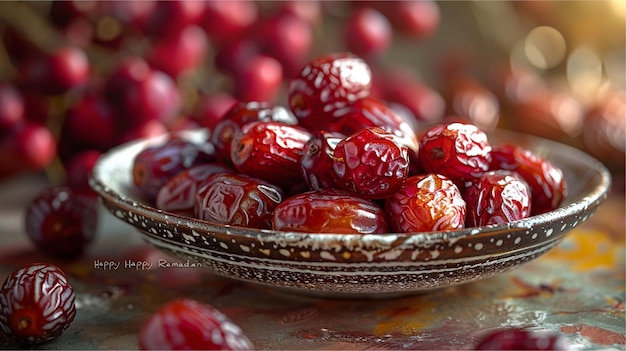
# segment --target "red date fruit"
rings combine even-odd
[[[507,144],[496,146],[491,153],[492,157],[491,170],[497,170],[501,169],[513,171],[520,175],[528,183],[531,193],[531,215],[536,215],[551,211],[558,208],[567,195],[567,185],[562,171],[551,163],[528,150],[518,146]]]
[[[491,159],[491,146],[485,133],[474,125],[454,122],[435,126],[431,128],[425,133],[420,142],[419,158],[421,166],[426,172],[444,175],[454,181],[457,185],[461,185],[466,181],[470,181],[479,177],[485,172],[489,170]]]
[[[510,171],[501,170],[499,171],[492,171],[485,173],[478,179],[466,188],[464,198],[467,204],[467,210],[466,227],[475,227],[487,225],[501,225],[530,216],[531,206],[531,195],[530,190],[526,182],[515,173]]]
[[[68,188],[62,187],[47,188],[37,196],[27,205],[25,215],[25,229],[29,237],[40,250],[58,258],[71,259],[79,256],[92,241],[96,233],[98,212],[96,200],[89,197],[78,195]]]
[[[238,70],[233,74],[234,82],[234,96],[241,101],[276,101],[282,87],[284,73],[283,68],[278,60],[268,55],[258,54],[248,59],[245,65]]]
[[[298,194],[286,199],[275,208],[273,215],[273,230],[315,233],[360,234],[377,234],[390,232],[383,209],[374,202],[337,189],[321,189]]]
[[[46,94],[59,94],[64,93],[70,90],[85,86],[89,78],[90,69],[88,57],[82,49],[70,46],[59,48],[53,52],[46,55],[42,55],[34,56],[24,62],[19,67],[20,77],[24,84],[38,89]]]
[[[485,335],[476,345],[475,350],[558,350],[565,351],[570,350],[569,343],[565,337],[559,334],[551,332],[534,332],[527,330],[516,328],[511,329],[495,330]]]
[[[362,130],[349,136],[338,143],[333,153],[333,167],[336,186],[340,189],[345,190],[357,195],[372,199],[379,199],[387,197],[396,192],[408,176],[409,166],[408,148],[397,143],[393,134],[386,132],[379,128],[375,127]]]
[[[251,176],[260,178],[285,189],[303,180],[300,171],[299,161],[304,153],[304,147],[312,135],[304,129],[299,127],[277,122],[254,122],[244,126],[238,134],[233,138],[231,149],[231,160],[235,168],[240,172]]]
[[[252,350],[253,346],[247,337],[243,334],[242,330],[220,311],[209,305],[190,299],[178,299],[168,303],[150,316],[141,328],[138,337],[139,348],[143,350]]]
[[[260,101],[255,101],[251,102],[240,102],[233,105],[222,117],[215,127],[210,138],[211,143],[215,146],[218,158],[221,162],[231,165],[231,147],[232,141],[236,134],[240,132],[241,128],[245,125],[252,122],[267,122],[274,121],[293,125],[297,124],[296,118],[286,109],[280,106],[275,106],[268,102]]]
[[[133,179],[133,184],[142,191],[147,200],[151,201],[155,200],[158,193],[162,186],[171,178],[184,170],[200,164],[214,161],[214,151],[212,145],[208,143],[201,145],[186,141],[176,136],[173,136],[162,144],[145,148],[134,158],[132,171]]]
[[[396,142],[408,148],[410,161],[413,168],[418,168],[418,159],[419,141],[417,136],[411,125],[402,117],[389,106],[381,100],[370,97],[366,97],[351,104],[341,111],[337,113],[338,119],[333,125],[332,129],[346,135],[350,135],[364,129],[372,127],[378,127],[393,134]]]
[[[274,185],[262,180],[241,174],[216,174],[203,183],[195,197],[194,212],[197,218],[224,224],[265,229],[271,228],[272,213],[275,208],[283,199],[283,194],[281,189]]]
[[[334,149],[341,140],[345,138],[345,134],[323,131],[321,131],[314,134],[309,140],[304,148],[304,153],[300,161],[300,169],[305,182],[310,190],[317,190],[327,188],[334,188],[333,165],[333,157]]]
[[[387,18],[377,10],[371,7],[366,6],[354,11],[350,16],[345,27],[344,40],[346,45],[350,51],[358,55],[365,56],[371,56],[383,53],[387,50],[392,41],[393,31],[391,24]]]
[[[409,177],[402,185],[399,190],[385,200],[385,210],[389,219],[390,228],[395,232],[420,232],[464,229],[466,214],[466,204],[459,189],[453,181],[444,176],[436,174],[423,174]]]
[[[180,211],[193,210],[194,204],[195,196],[202,182],[206,181],[211,176],[218,173],[232,173],[231,169],[219,164],[212,163],[208,163],[192,167],[181,172],[169,179],[160,189],[156,198],[156,207],[165,211]]]
[[[43,263],[33,263],[16,270],[9,275],[0,289],[0,330],[11,336],[18,341],[27,344],[36,344],[55,339],[63,333],[72,323],[76,315],[75,296],[74,288],[69,282],[64,272],[55,265]]]
[[[360,58],[350,53],[336,53],[317,58],[308,63],[301,71],[299,75],[290,81],[287,88],[288,104],[291,110],[299,120],[301,125],[313,131],[326,129],[336,119],[335,113],[350,103],[369,95],[372,83],[372,73],[366,62]]]

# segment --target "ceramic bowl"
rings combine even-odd
[[[112,149],[101,157],[94,169],[90,184],[100,196],[102,203],[114,216],[136,228],[147,242],[168,253],[206,268],[219,275],[249,282],[311,294],[334,296],[384,296],[419,292],[479,280],[511,270],[542,255],[560,243],[568,232],[589,219],[607,197],[611,179],[609,172],[600,162],[577,149],[551,141],[512,132],[496,131],[489,136],[491,143],[510,142],[529,149],[562,169],[569,188],[569,194],[561,207],[551,212],[502,225],[471,228],[455,231],[396,234],[359,235],[282,232],[228,226],[161,211],[142,199],[133,187],[131,173],[133,159],[143,148],[163,142],[164,137],[132,142]],[[199,141],[205,140],[206,130],[194,130],[185,134],[190,140]]]

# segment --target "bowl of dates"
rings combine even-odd
[[[469,124],[451,123],[434,126],[408,141],[387,130],[374,127],[328,132],[302,128],[285,118],[251,122],[216,136],[221,130],[196,129],[128,143],[111,149],[97,161],[90,182],[105,208],[116,218],[136,228],[145,241],[173,256],[196,263],[220,276],[301,293],[329,296],[384,296],[415,293],[479,280],[509,271],[542,255],[563,241],[567,233],[590,218],[606,198],[612,180],[608,171],[600,162],[576,148],[538,137],[499,129],[486,133]],[[245,109],[269,109],[268,115],[289,117],[289,113],[275,107],[248,104]]]

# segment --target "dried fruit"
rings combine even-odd
[[[138,336],[139,348],[145,350],[252,350],[253,346],[242,330],[225,315],[214,307],[191,299],[179,299],[170,302],[151,315],[142,327]]]
[[[52,187],[44,190],[27,205],[25,216],[25,229],[28,235],[39,249],[58,258],[70,259],[79,256],[92,241],[96,234],[98,214],[97,203],[93,197],[78,195],[67,187]]]
[[[232,170],[220,164],[212,163],[203,164],[184,170],[168,180],[165,184],[159,191],[156,198],[156,207],[162,210],[169,211],[178,211],[193,210],[195,197],[200,187],[201,183],[205,181],[211,176],[218,173],[232,173]]]
[[[229,165],[231,164],[231,149],[232,141],[244,125],[254,122],[279,122],[293,125],[297,124],[297,120],[286,108],[279,106],[275,106],[268,102],[261,102],[254,101],[250,102],[239,102],[232,106],[222,117],[215,127],[209,141],[215,146],[218,159],[222,162]]]
[[[264,180],[241,174],[220,173],[212,176],[201,184],[195,197],[194,212],[197,218],[224,224],[266,229],[271,227],[272,210],[283,200],[283,194],[280,188]]]
[[[420,141],[419,159],[422,167],[426,172],[444,175],[453,180],[457,185],[461,185],[466,181],[470,181],[479,177],[485,172],[489,170],[491,159],[491,146],[485,133],[474,125],[454,122],[435,126],[429,129],[424,135]]]
[[[379,128],[374,127],[361,130],[340,141],[333,152],[333,167],[336,187],[366,198],[375,199],[381,199],[394,194],[408,176],[409,166],[408,148],[399,144],[394,135]]]
[[[570,350],[569,343],[565,337],[559,334],[551,332],[537,332],[516,328],[497,330],[488,333],[481,339],[475,348],[477,350],[558,350],[565,351]]]
[[[492,157],[491,170],[497,170],[501,169],[513,171],[520,175],[529,185],[531,193],[531,215],[540,214],[554,210],[560,206],[567,194],[567,185],[562,171],[551,163],[535,154],[531,151],[515,145],[506,144],[496,146],[491,153]]]
[[[335,53],[319,57],[311,61],[301,70],[300,74],[289,82],[287,90],[289,107],[297,118],[302,126],[312,131],[325,130],[336,118],[335,113],[349,104],[369,95],[372,82],[372,74],[370,68],[364,60],[350,53]]]
[[[332,130],[339,132],[346,135],[350,135],[367,128],[374,127],[380,128],[394,135],[394,140],[401,145],[406,146],[409,152],[409,157],[413,168],[417,169],[418,163],[419,140],[414,130],[409,122],[408,122],[383,101],[372,97],[367,97],[350,104],[345,108],[337,112],[337,118],[335,122],[332,126]]]
[[[234,166],[239,172],[268,181],[285,189],[297,183],[302,182],[300,171],[299,161],[304,153],[304,148],[311,136],[308,131],[300,127],[277,122],[253,122],[244,126],[232,141],[231,154],[231,160]]]
[[[436,174],[423,174],[409,177],[402,185],[399,190],[385,200],[385,210],[389,219],[390,228],[395,232],[419,232],[463,229],[466,217],[466,204],[459,189],[451,180],[444,176]]]
[[[389,230],[384,211],[374,202],[337,189],[321,189],[295,195],[286,199],[275,208],[273,215],[273,230],[318,233],[359,234],[387,233]]]
[[[467,210],[466,227],[474,227],[488,225],[501,225],[530,216],[531,210],[531,196],[530,190],[526,182],[515,173],[510,171],[501,170],[499,171],[492,171],[485,173],[465,189],[464,198],[467,204]]]
[[[200,145],[185,140],[175,135],[173,135],[163,143],[143,149],[134,159],[132,171],[133,179],[133,184],[142,191],[147,200],[154,201],[161,187],[171,178],[184,170],[200,164],[211,162],[215,161],[214,149],[211,143],[207,143]]]
[[[345,134],[323,131],[321,131],[314,134],[309,140],[304,148],[304,153],[300,161],[300,169],[305,182],[310,190],[317,190],[325,188],[334,188],[333,165],[333,153],[336,146],[341,140],[345,138]]]
[[[28,344],[37,344],[57,338],[70,326],[76,316],[75,297],[75,291],[62,270],[57,266],[45,263],[33,263],[16,270],[9,275],[0,289],[0,329],[20,342]]]

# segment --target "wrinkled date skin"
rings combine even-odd
[[[418,165],[418,160],[419,140],[414,130],[410,124],[383,101],[372,97],[366,97],[348,105],[347,107],[337,112],[337,120],[333,123],[332,129],[345,135],[351,135],[363,129],[374,127],[378,127],[394,135],[396,142],[408,148],[410,161],[413,169],[417,169]]]
[[[220,164],[214,163],[207,163],[184,170],[173,177],[159,190],[156,200],[156,207],[165,211],[193,211],[195,196],[202,182],[206,181],[210,176],[220,173],[233,173],[232,169]]]
[[[333,166],[336,188],[348,191],[360,196],[371,199],[381,199],[389,196],[396,192],[408,176],[409,170],[409,160],[407,147],[398,144],[393,135],[376,127],[361,130],[340,141],[333,152]]]
[[[184,170],[203,163],[212,162],[215,160],[215,150],[211,143],[197,144],[187,141],[175,136],[173,136],[161,145],[154,146],[146,148],[137,155],[133,162],[132,172],[134,185],[142,191],[147,200],[154,201],[161,187],[172,177]]]
[[[560,206],[567,194],[567,185],[563,174],[561,170],[553,165],[548,161],[523,148],[513,145],[506,144],[496,146],[492,152],[491,170],[497,170],[502,169],[516,172],[520,176],[524,179],[530,188],[531,196],[531,215],[535,215],[545,213],[556,209]]]
[[[436,174],[423,174],[409,177],[403,184],[399,190],[385,201],[385,210],[389,219],[390,228],[395,232],[420,232],[464,229],[466,214],[466,204],[459,189],[451,180],[444,176]]]
[[[464,194],[464,198],[467,204],[467,210],[466,227],[474,227],[488,225],[500,225],[528,217],[531,212],[531,204],[530,191],[526,182],[515,173],[510,171],[501,170],[499,171],[492,171],[485,173],[477,180],[468,186]]]
[[[22,343],[29,344],[36,344],[55,339],[63,333],[72,323],[76,315],[75,296],[74,288],[69,282],[64,272],[56,265],[41,263],[33,263],[18,269],[9,275],[0,289],[0,330]]]
[[[280,188],[263,180],[240,174],[233,174],[227,173],[213,175],[201,186],[195,197],[194,213],[197,218],[224,224],[263,229],[271,229],[272,221],[272,213],[278,204],[282,202],[284,196]]]
[[[367,97],[370,93],[372,82],[372,74],[368,65],[364,60],[350,53],[336,53],[317,58],[308,63],[301,71],[299,75],[290,81],[287,90],[289,108],[298,119],[300,125],[312,131],[331,130],[330,126],[336,119],[336,112],[350,103],[362,98]]]
[[[233,139],[243,126],[249,123],[261,121],[266,122],[274,121],[294,125],[298,123],[297,119],[285,108],[281,106],[275,106],[267,102],[260,102],[255,101],[251,102],[240,102],[234,105],[231,109],[227,111],[214,128],[209,141],[215,146],[217,157],[221,162],[230,165],[231,161],[230,157],[231,145]]]
[[[317,190],[335,187],[333,173],[333,153],[338,143],[346,136],[340,133],[321,131],[314,134],[310,139],[305,146],[303,155],[300,161],[300,165],[301,173],[306,183],[309,190]]]
[[[300,127],[277,122],[253,122],[244,126],[232,141],[231,158],[233,165],[240,172],[255,177],[263,179],[271,183],[286,189],[297,183],[302,182],[299,163],[304,151],[305,146],[311,137],[309,132]]]
[[[383,209],[373,202],[336,189],[322,189],[298,194],[286,199],[274,209],[273,220],[273,230],[315,233],[358,234],[377,234],[390,232]]]
[[[477,178],[490,169],[491,155],[491,146],[485,133],[474,125],[455,122],[445,125],[438,125],[431,128],[425,133],[420,142],[419,158],[421,166],[426,172],[445,175],[459,185]]]

